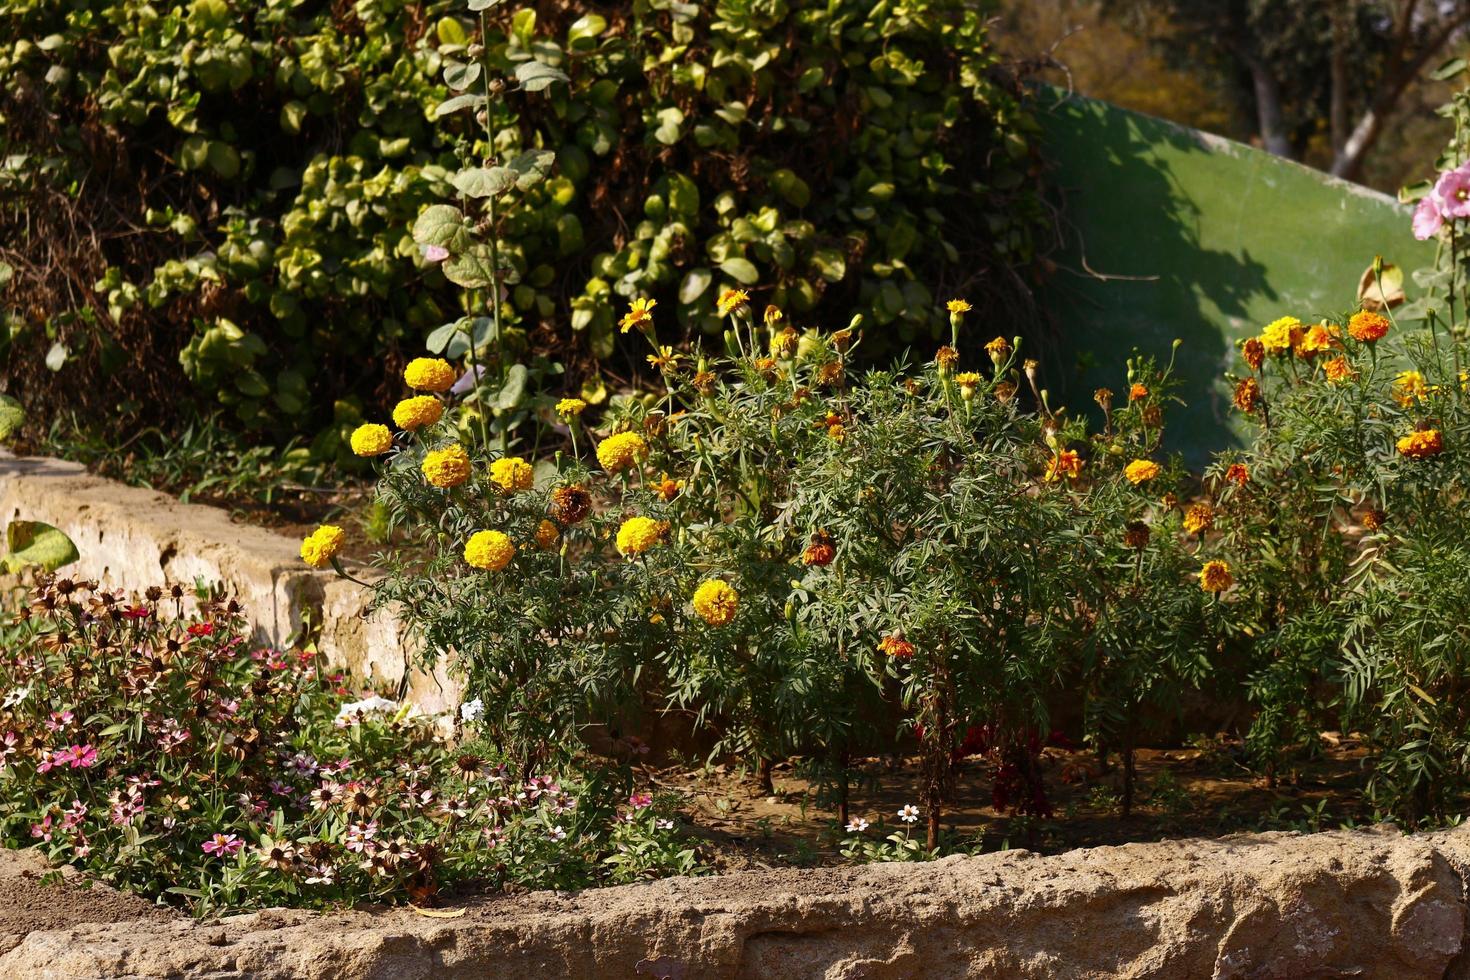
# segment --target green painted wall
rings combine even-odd
[[[1050,180],[1058,190],[1067,241],[1057,272],[1042,290],[1042,303],[1056,319],[1061,348],[1046,358],[1049,369],[1063,373],[1066,402],[1075,411],[1091,404],[1091,391],[1102,384],[1121,392],[1124,360],[1134,347],[1166,361],[1174,338],[1185,341],[1176,361],[1189,405],[1170,414],[1170,442],[1196,467],[1233,442],[1229,392],[1219,378],[1225,369],[1239,367],[1234,342],[1287,313],[1305,319],[1354,309],[1358,279],[1376,255],[1411,270],[1433,262],[1433,245],[1412,239],[1408,208],[1381,194],[1241,144],[1092,100],[1041,92],[1044,150],[1055,168]]]

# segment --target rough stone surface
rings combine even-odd
[[[235,592],[251,619],[256,641],[279,645],[298,635],[306,621],[319,628],[319,647],[328,660],[365,678],[397,686],[405,671],[405,645],[399,625],[386,613],[366,614],[367,591],[329,571],[314,571],[300,562],[298,541],[262,528],[232,522],[225,510],[180,502],[171,496],[88,474],[81,465],[48,458],[15,456],[0,451],[0,520],[39,520],[60,528],[74,540],[82,557],[66,571],[135,592],[161,582],[223,582]],[[451,709],[458,703],[458,688],[443,671],[432,676],[410,671],[409,694],[427,712]]]
[[[1276,834],[1079,850],[1048,858],[1020,851],[926,864],[743,873],[716,878],[687,878],[566,895],[547,893],[470,902],[460,918],[430,918],[408,910],[330,914],[271,911],[210,922],[121,922],[33,932],[0,957],[0,976],[33,978],[207,977],[216,978],[445,978],[501,976],[576,978],[826,978],[830,980],[997,977],[1442,978],[1463,947],[1466,916],[1462,880],[1445,852],[1470,853],[1470,836],[1419,838],[1361,831],[1303,836]]]

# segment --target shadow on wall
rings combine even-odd
[[[1234,142],[1092,100],[1045,90],[1038,95],[1045,142],[1066,242],[1042,301],[1060,327],[1059,369],[1066,402],[1075,411],[1092,408],[1091,392],[1100,385],[1123,391],[1125,359],[1134,349],[1167,362],[1174,339],[1183,340],[1175,364],[1187,405],[1168,410],[1167,447],[1184,453],[1191,468],[1203,467],[1211,453],[1239,442],[1223,372],[1240,368],[1235,343],[1278,316],[1290,314],[1305,320],[1353,310],[1359,276],[1376,254],[1411,269],[1433,261],[1433,248],[1411,238],[1407,209],[1386,196]]]

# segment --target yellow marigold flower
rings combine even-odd
[[[641,298],[636,298],[631,302],[629,311],[620,319],[620,330],[625,333],[635,327],[641,329],[652,323],[652,311],[656,304],[656,300]]]
[[[771,327],[782,320],[784,316],[783,312],[779,308],[774,305],[767,305],[764,311],[763,320],[766,326]]]
[[[534,541],[540,549],[548,551],[553,550],[557,545],[560,539],[560,531],[554,522],[543,518],[538,525],[534,535]]]
[[[998,365],[1006,360],[1012,352],[1012,346],[1005,338],[998,336],[984,346],[992,361]]]
[[[1230,588],[1234,581],[1228,563],[1218,560],[1212,560],[1205,563],[1199,574],[1200,586],[1203,591],[1218,593]]]
[[[1083,463],[1078,452],[1071,450],[1064,450],[1050,459],[1044,478],[1046,482],[1055,482],[1063,478],[1074,480],[1080,476]]]
[[[1266,354],[1266,349],[1261,339],[1253,337],[1244,341],[1242,345],[1242,353],[1244,359],[1252,371],[1259,371],[1264,361]]]
[[[1441,453],[1443,449],[1443,440],[1442,435],[1437,429],[1427,429],[1411,433],[1398,439],[1396,445],[1398,452],[1409,458],[1416,459],[1423,459],[1435,456]]]
[[[1215,511],[1208,502],[1200,502],[1192,505],[1186,510],[1183,520],[1183,527],[1188,533],[1195,534],[1203,533],[1212,527],[1215,519]]]
[[[977,388],[983,381],[981,375],[975,372],[963,372],[955,376],[955,382],[963,399],[968,401],[973,398]]]
[[[1300,357],[1309,359],[1319,353],[1323,353],[1334,349],[1337,345],[1335,338],[1335,327],[1330,327],[1325,323],[1319,323],[1307,329],[1296,349],[1296,353]]]
[[[773,335],[769,343],[769,352],[772,357],[779,359],[789,359],[796,354],[799,346],[799,337],[795,329],[789,326]]]
[[[456,444],[434,450],[427,453],[421,465],[422,473],[431,485],[441,488],[450,488],[459,486],[466,482],[470,475],[470,461],[467,453],[462,446]]]
[[[384,424],[369,423],[357,427],[350,436],[350,446],[354,454],[361,457],[369,457],[381,455],[389,451],[392,446],[392,435]]]
[[[713,392],[717,379],[716,375],[712,372],[708,370],[698,370],[690,381],[693,386],[701,395],[709,395]]]
[[[947,377],[957,365],[959,360],[959,354],[953,347],[946,345],[939,348],[935,356],[935,361],[940,377]]]
[[[515,556],[516,548],[509,536],[498,530],[481,530],[472,535],[465,544],[463,551],[464,560],[473,567],[488,571],[499,571],[508,566]]]
[[[635,467],[648,456],[649,447],[640,434],[632,432],[622,432],[613,435],[599,443],[596,450],[598,461],[606,472],[616,474]]]
[[[534,468],[521,457],[505,457],[493,461],[490,466],[490,479],[508,494],[531,489],[534,482]]]
[[[1416,401],[1424,401],[1428,394],[1428,388],[1422,373],[1416,370],[1406,370],[1397,375],[1393,384],[1393,394],[1396,401],[1403,407],[1408,407]]]
[[[303,540],[300,550],[301,558],[313,568],[323,568],[328,566],[333,558],[339,554],[345,541],[345,533],[340,527],[333,525],[321,525]]]
[[[443,415],[443,405],[437,398],[427,395],[410,397],[401,401],[395,406],[392,415],[395,425],[404,430],[414,431],[437,423]]]
[[[1352,379],[1356,373],[1344,356],[1339,355],[1325,362],[1323,368],[1326,378],[1333,383],[1344,383]]]
[[[878,644],[879,651],[896,659],[903,660],[911,659],[915,653],[915,648],[913,644],[905,639],[900,635],[890,635],[882,638]]]
[[[555,407],[556,414],[568,421],[581,415],[587,407],[587,403],[581,398],[565,398],[558,401]]]
[[[747,290],[732,288],[723,291],[717,299],[717,311],[720,316],[727,316],[745,307],[749,301],[749,295]]]
[[[723,626],[729,624],[734,618],[738,609],[739,597],[737,591],[724,581],[717,578],[703,581],[694,592],[691,602],[696,613],[707,623],[714,626]]]
[[[1161,473],[1161,467],[1155,462],[1144,459],[1136,459],[1125,466],[1124,475],[1129,481],[1136,486],[1155,478]]]
[[[1259,338],[1266,353],[1278,356],[1288,353],[1299,345],[1305,333],[1305,328],[1298,318],[1287,316],[1278,319],[1267,325]]]
[[[1383,338],[1387,333],[1390,327],[1390,321],[1379,313],[1368,311],[1360,311],[1350,318],[1348,326],[1348,332],[1351,337],[1359,342],[1372,343]]]
[[[957,298],[947,302],[946,307],[947,311],[952,315],[962,315],[971,311],[972,307],[965,299]]]
[[[635,516],[624,521],[618,530],[615,543],[618,551],[625,556],[636,556],[646,552],[658,544],[668,528],[664,523],[644,516]]]
[[[662,372],[667,372],[678,366],[677,362],[682,356],[670,346],[664,345],[656,348],[656,353],[647,355],[646,359],[649,364]]]
[[[446,391],[454,384],[456,377],[453,368],[443,358],[415,358],[405,367],[404,380],[410,388],[421,391],[440,392]]]

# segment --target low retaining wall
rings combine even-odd
[[[256,641],[280,646],[299,633],[307,619],[319,630],[319,647],[329,661],[367,679],[395,685],[404,677],[406,648],[399,625],[385,612],[368,614],[365,589],[330,572],[312,570],[299,559],[299,541],[258,527],[235,523],[223,509],[180,502],[171,496],[91,475],[81,465],[42,457],[18,457],[0,451],[0,518],[44,521],[57,527],[72,537],[82,557],[64,573],[132,591],[167,582],[221,581],[233,590],[251,618]],[[412,672],[408,696],[429,712],[451,709],[458,703],[458,687],[442,672],[433,676]]]
[[[1463,871],[1470,856],[1470,831],[1417,838],[1369,832],[1304,835],[1274,834],[1091,849],[1046,858],[1022,851],[917,864],[761,872],[679,879],[565,895],[550,893],[469,902],[457,918],[428,917],[407,909],[378,913],[317,914],[275,910],[210,922],[145,920],[91,924],[0,937],[0,977],[33,978],[352,978],[668,978],[680,980],[971,978],[1256,978],[1355,977],[1400,980],[1470,976],[1470,958],[1462,954],[1467,917]]]

